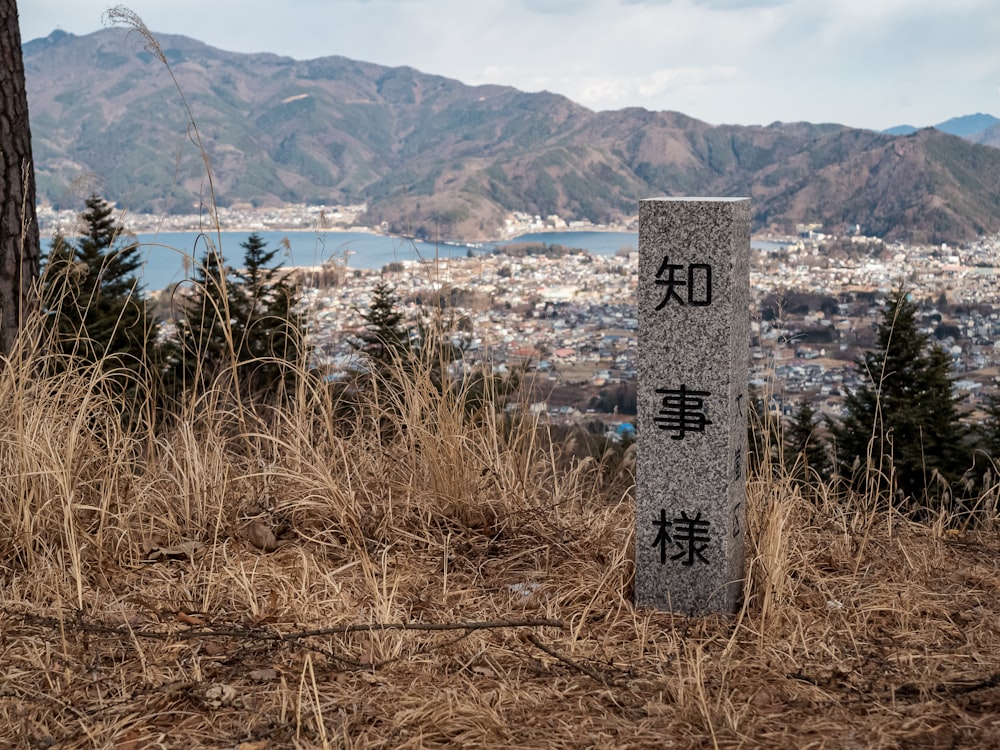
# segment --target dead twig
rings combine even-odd
[[[610,678],[585,665],[578,662],[548,646],[543,643],[533,634],[526,634],[524,638],[549,655],[570,667],[590,677],[599,683],[611,687],[615,685],[614,681]]]
[[[548,627],[563,628],[564,624],[561,620],[549,619],[519,619],[511,620],[477,621],[446,623],[384,623],[356,624],[283,634],[282,639],[294,639],[317,636],[361,632],[372,632],[392,630],[440,631],[518,628]]]
[[[526,619],[433,623],[406,622],[394,623],[360,623],[284,633],[258,628],[227,626],[214,626],[193,627],[187,630],[173,631],[130,629],[98,622],[87,622],[78,617],[77,625],[82,631],[118,634],[155,639],[195,637],[238,637],[260,640],[275,640],[292,641],[318,636],[398,630],[421,631],[443,631],[462,630],[469,631],[491,629],[546,627],[564,628],[564,622],[554,619]],[[60,619],[26,614],[21,617],[26,621],[60,628]]]

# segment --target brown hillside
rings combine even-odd
[[[756,227],[788,232],[801,222],[818,222],[831,231],[848,225],[890,239],[957,242],[1000,229],[1000,151],[930,130],[899,138],[837,125],[775,123],[765,127],[713,126],[678,113],[631,109],[596,113],[551,93],[529,94],[504,86],[473,86],[406,68],[389,68],[335,56],[302,62],[273,55],[228,53],[184,37],[164,35],[158,39],[208,150],[220,204],[368,203],[368,223],[387,222],[394,231],[434,238],[486,239],[497,236],[504,215],[513,210],[609,223],[635,214],[639,199],[659,195],[751,195]],[[104,193],[135,211],[186,212],[206,201],[204,166],[188,135],[189,120],[164,64],[142,46],[140,36],[113,28],[82,37],[59,32],[24,45],[40,197],[57,206],[76,207],[75,184],[96,177]]]

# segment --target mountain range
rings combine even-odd
[[[936,130],[965,138],[971,142],[1000,147],[1000,120],[991,114],[977,113],[977,114],[955,117],[932,126]],[[892,135],[910,135],[920,129],[910,125],[900,125],[881,132]]]
[[[776,123],[766,126],[711,125],[677,112],[653,112],[638,108],[594,112],[554,93],[527,93],[500,85],[472,86],[405,67],[387,67],[336,56],[304,61],[274,55],[225,52],[184,36],[158,35],[158,49],[146,48],[142,37],[121,29],[106,29],[82,37],[59,31],[23,45],[39,199],[59,208],[80,206],[82,194],[94,190],[134,212],[186,213],[215,199],[219,205],[367,204],[366,224],[386,224],[393,232],[431,239],[488,239],[496,237],[509,211],[611,224],[636,214],[638,199],[663,195],[752,196],[754,229],[791,233],[797,224],[816,223],[833,232],[851,228],[892,240],[957,243],[1000,230],[1000,150],[931,127],[898,136],[832,124]],[[195,139],[200,138],[211,171],[207,171]]]

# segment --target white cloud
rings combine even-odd
[[[634,99],[634,93],[630,81],[618,78],[604,77],[589,77],[578,81],[573,98],[583,105],[596,109],[609,109],[628,106]]]
[[[693,4],[715,10],[741,10],[770,7],[788,4],[794,0],[687,0]],[[659,5],[680,4],[680,0],[622,0],[625,5]]]
[[[639,95],[647,99],[654,99],[666,93],[680,89],[691,87],[702,87],[723,81],[727,81],[739,76],[739,71],[736,67],[720,66],[708,68],[677,68],[654,71],[653,73],[637,83],[636,90]]]
[[[525,8],[532,12],[543,14],[549,14],[572,15],[588,9],[594,3],[590,2],[582,2],[579,0],[523,0]]]
[[[545,85],[565,91],[570,98],[590,108],[597,110],[615,109],[630,106],[642,106],[648,109],[678,109],[680,102],[694,103],[717,94],[721,97],[726,95],[725,87],[740,78],[740,72],[735,68],[718,66],[709,68],[683,68],[659,70],[645,76],[590,76],[574,79],[547,81]]]
[[[724,10],[741,10],[763,8],[768,8],[789,4],[792,0],[692,0],[697,4],[711,9]]]

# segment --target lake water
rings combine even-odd
[[[429,243],[363,232],[268,231],[259,233],[269,249],[280,250],[274,260],[288,266],[317,266],[332,259],[345,262],[349,268],[378,269],[392,262],[422,259],[465,257],[470,253],[488,253],[500,245],[530,242],[552,244],[581,249],[597,255],[612,255],[622,248],[638,249],[638,234],[633,232],[584,231],[531,233],[511,240],[471,245]],[[213,243],[220,241],[217,235],[204,235],[192,231],[137,235],[144,257],[142,281],[146,290],[162,289],[193,274],[192,258],[202,259],[206,250],[206,237],[210,237]],[[242,262],[244,250],[240,245],[247,240],[251,232],[228,232],[221,233],[221,251],[227,263],[235,267]],[[784,246],[780,243],[755,242],[753,246],[774,251]],[[47,250],[48,239],[42,242]]]
[[[274,261],[289,266],[317,266],[332,259],[345,262],[349,268],[378,269],[392,262],[423,259],[465,257],[470,253],[489,253],[498,245],[528,242],[540,242],[578,248],[600,255],[611,255],[623,247],[638,248],[637,233],[623,232],[548,232],[525,235],[512,240],[479,245],[437,244],[361,232],[332,232],[274,231],[258,232],[268,249],[279,249]],[[201,235],[195,232],[164,232],[157,234],[139,234],[138,239],[144,256],[143,283],[147,290],[162,289],[193,274],[192,258],[202,259],[206,251],[206,236],[214,243],[220,242],[217,235]],[[251,232],[222,232],[221,237],[221,252],[228,265],[237,266],[241,264],[244,252],[240,245],[250,236]]]

